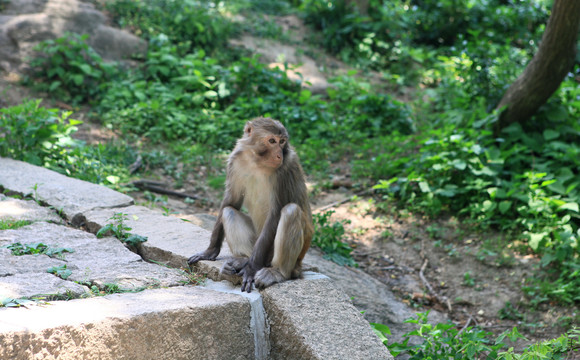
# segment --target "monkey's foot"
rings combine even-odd
[[[286,277],[281,273],[279,269],[271,267],[263,268],[256,273],[255,280],[255,286],[259,289],[263,289],[276,283],[278,283],[286,280]]]
[[[188,259],[188,264],[191,265],[201,260],[215,260],[217,257],[219,253],[219,249],[217,250],[207,249],[206,251],[195,254]]]
[[[249,260],[247,257],[232,257],[225,261],[220,271],[220,273],[225,274],[238,275],[241,270],[245,267]]]

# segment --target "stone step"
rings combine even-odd
[[[94,298],[52,302],[48,305],[23,308],[0,308],[0,359],[22,360],[37,359],[79,360],[160,359],[174,360],[179,359],[254,359],[254,336],[250,328],[250,301],[239,295],[217,292],[199,287],[185,286],[177,288],[150,290],[138,293],[116,294]]]

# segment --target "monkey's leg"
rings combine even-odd
[[[274,242],[274,254],[271,267],[263,268],[256,273],[255,280],[255,286],[260,289],[291,278],[297,265],[297,260],[302,250],[304,242],[304,237],[303,210],[297,205],[292,203],[287,205],[282,209],[280,221],[277,228],[276,236]]]
[[[231,207],[225,207],[223,213],[223,219],[225,238],[231,251],[234,256],[225,262],[221,270],[222,273],[236,274],[245,266],[252,253],[254,244],[256,240],[255,232],[252,221],[250,217]]]

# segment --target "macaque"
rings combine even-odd
[[[220,252],[224,236],[234,256],[226,260],[221,270],[222,273],[242,275],[241,291],[251,292],[253,286],[262,289],[279,282],[300,277],[302,261],[310,245],[313,234],[312,216],[305,181],[305,177],[296,152],[288,142],[289,137],[286,129],[279,121],[268,118],[258,117],[246,123],[243,136],[238,140],[234,149],[228,159],[225,192],[216,223],[207,249],[190,257],[188,263],[193,264],[201,260],[215,260]],[[247,213],[241,211],[243,205]]]

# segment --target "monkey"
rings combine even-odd
[[[205,251],[195,254],[187,260],[190,265],[202,260],[215,260],[219,254],[225,237],[233,256],[226,261],[220,271],[225,274],[233,274],[242,276],[241,291],[250,293],[253,285],[260,290],[277,283],[301,277],[302,261],[311,243],[313,232],[312,215],[307,192],[304,173],[297,154],[289,142],[288,132],[280,121],[269,118],[259,117],[251,120],[245,124],[242,137],[238,139],[234,148],[228,158],[227,165],[224,197],[211,236],[209,246]],[[242,213],[242,206],[248,211]]]

